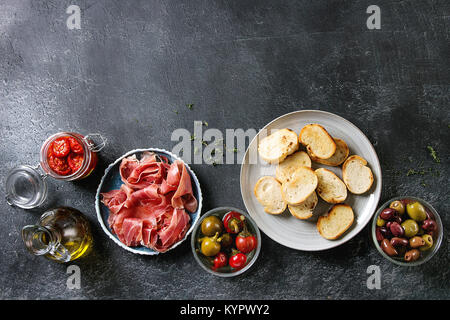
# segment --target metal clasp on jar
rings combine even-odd
[[[103,137],[101,134],[97,133],[91,133],[87,135],[82,139],[86,142],[86,143],[91,151],[96,153],[100,151],[105,147],[107,140],[107,138]]]

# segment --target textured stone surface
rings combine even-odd
[[[8,170],[19,164],[37,164],[42,141],[57,131],[72,130],[82,133],[100,132],[109,138],[96,172],[85,180],[71,183],[49,179],[50,197],[41,209],[27,211],[10,207],[0,198],[0,299],[96,299],[100,298],[175,299],[387,299],[450,299],[448,231],[450,227],[449,182],[450,124],[449,1],[378,1],[382,14],[382,30],[369,31],[366,27],[368,1],[48,1],[25,1],[5,0],[0,3],[0,173],[2,186]],[[393,265],[381,257],[371,243],[367,227],[355,238],[338,248],[316,253],[296,251],[282,246],[263,235],[261,256],[246,276],[230,279],[220,279],[206,273],[195,263],[188,241],[166,254],[153,257],[137,256],[123,250],[104,235],[95,218],[94,195],[104,167],[130,149],[150,146],[170,149],[176,144],[169,138],[175,128],[193,129],[193,120],[207,121],[212,128],[260,128],[275,117],[299,109],[318,109],[333,112],[350,120],[366,134],[376,149],[383,168],[383,202],[396,195],[414,195],[430,201],[441,214],[446,229],[443,243],[436,257],[422,267],[408,268]],[[75,263],[82,269],[81,289],[67,290],[67,267],[29,254],[24,247],[20,235],[22,226],[35,222],[45,209],[68,204],[86,213],[92,223],[95,239],[93,253]],[[192,165],[202,184],[205,210],[225,205],[244,208],[239,189],[239,165]],[[67,30],[65,9],[71,4],[78,4],[82,11],[81,30]],[[367,290],[368,265],[380,265],[382,290]],[[408,169],[431,168],[440,174],[407,175]],[[433,146],[442,161],[438,164],[432,161],[427,145]],[[191,111],[185,106],[194,103]]]

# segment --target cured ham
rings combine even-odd
[[[198,205],[197,201],[193,194],[190,176],[185,166],[181,161],[177,160],[171,166],[167,175],[167,179],[166,184],[171,187],[177,186],[171,200],[171,203],[174,208],[184,208],[191,212],[195,211]]]
[[[170,166],[167,162],[166,157],[162,162],[157,162],[155,154],[145,153],[139,162],[135,155],[123,159],[119,168],[120,175],[124,184],[133,189],[140,189],[153,184],[161,184],[166,175],[166,172]]]
[[[195,212],[199,204],[193,193],[190,175],[182,161],[176,160],[170,165],[167,158],[158,156],[149,152],[144,152],[140,160],[134,155],[123,159],[119,168],[122,184],[120,189],[102,193],[102,203],[109,208],[110,213],[108,223],[112,231],[119,239],[124,244],[131,247],[142,245],[160,252],[165,252],[176,243],[183,239],[190,226],[190,218],[187,212]]]

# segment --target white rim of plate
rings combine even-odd
[[[157,255],[161,253],[157,251],[145,251],[137,250],[132,247],[129,247],[124,244],[111,233],[107,228],[103,221],[100,210],[100,191],[103,185],[105,179],[110,170],[120,161],[124,158],[132,155],[139,152],[143,152],[147,151],[154,152],[159,152],[168,154],[174,159],[183,161],[183,162],[189,170],[193,178],[199,186],[198,191],[198,216],[196,220],[191,225],[189,229],[186,233],[183,239],[176,243],[166,251],[163,253],[165,253],[173,249],[186,240],[188,236],[193,230],[195,225],[199,219],[201,215],[202,203],[202,193],[200,183],[194,171],[190,167],[190,166],[177,156],[170,152],[164,149],[154,148],[146,148],[142,149],[135,149],[128,152],[123,155],[117,159],[106,168],[103,176],[102,177],[96,192],[95,207],[97,215],[97,218],[103,230],[108,236],[112,240],[121,247],[128,251],[136,254],[145,255]]]
[[[240,176],[240,186],[242,199],[249,215],[252,215],[246,203],[243,190],[243,173],[250,147],[257,139],[261,132],[275,122],[282,118],[290,116],[294,114],[305,113],[309,112],[316,113],[321,113],[329,116],[338,118],[359,132],[375,156],[376,162],[375,166],[380,173],[379,182],[377,179],[377,184],[379,183],[380,192],[375,199],[375,208],[365,222],[359,226],[359,230],[354,234],[346,239],[344,238],[349,235],[345,235],[341,242],[337,243],[330,242],[330,246],[326,248],[318,248],[300,249],[282,243],[267,233],[264,227],[258,225],[258,228],[274,241],[284,246],[295,250],[304,251],[322,251],[332,249],[341,245],[342,245],[360,233],[370,221],[377,209],[378,204],[381,197],[382,183],[382,171],[378,156],[372,144],[363,132],[358,127],[348,120],[340,116],[330,112],[319,110],[313,110],[308,109],[304,110],[300,110],[287,113],[276,118],[265,125],[251,141],[247,148],[243,158],[244,160],[241,165]],[[255,221],[256,225],[256,220],[252,217]]]

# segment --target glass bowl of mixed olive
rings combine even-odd
[[[208,272],[221,277],[231,277],[239,275],[248,270],[255,262],[259,254],[261,246],[261,237],[260,232],[256,224],[247,213],[241,210],[230,207],[219,207],[206,212],[199,220],[194,227],[191,239],[191,244],[194,257],[201,267]]]
[[[442,241],[443,233],[443,228],[441,220],[437,212],[430,204],[423,200],[415,197],[406,196],[393,198],[382,205],[375,214],[372,224],[372,236],[375,246],[384,257],[393,263],[404,266],[416,266],[424,263],[433,257],[438,250]]]

